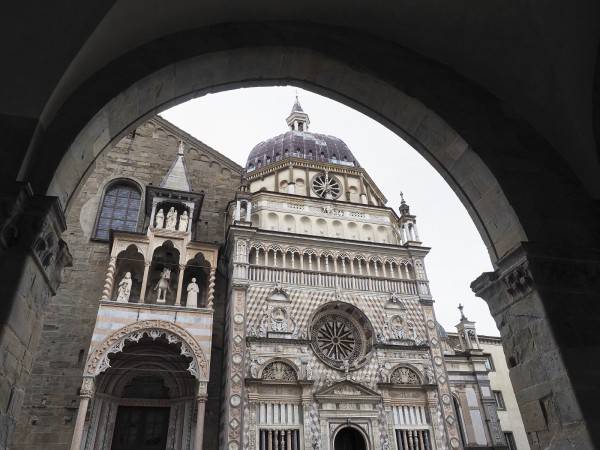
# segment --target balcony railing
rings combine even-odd
[[[273,267],[269,266],[249,265],[247,279],[254,281],[279,283],[334,288],[338,287],[347,290],[357,290],[383,292],[394,292],[411,295],[429,296],[428,281],[368,276],[367,275],[336,273],[298,269]]]

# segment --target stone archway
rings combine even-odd
[[[88,358],[84,372],[84,378],[93,378],[110,368],[109,356],[122,351],[127,342],[138,342],[142,337],[147,336],[153,339],[164,337],[170,343],[178,343],[182,346],[180,351],[182,355],[190,357],[192,361],[186,370],[199,381],[208,382],[208,364],[203,352],[196,340],[185,330],[175,324],[158,320],[148,320],[133,323],[114,332],[93,350]]]
[[[353,69],[343,62],[309,49],[298,48],[265,47],[257,49],[238,49],[201,56],[181,61],[148,75],[132,85],[105,104],[75,138],[58,167],[48,188],[48,195],[57,195],[66,206],[89,166],[100,153],[133,128],[160,111],[198,96],[243,86],[255,86],[279,84],[294,84],[344,103],[379,121],[402,137],[426,158],[443,176],[460,198],[472,217],[494,261],[506,254],[521,241],[527,240],[527,236],[500,185],[469,144],[445,121],[423,103],[373,75]],[[150,85],[162,91],[160,96],[148,98],[147,89]],[[339,78],[324,79],[319,75],[324,71],[340,74]],[[293,67],[279,64],[282,58],[295,61]],[[486,216],[483,207],[490,212],[490,221]],[[251,66],[244,63],[253,60]],[[384,103],[377,99],[388,99]]]
[[[588,440],[583,415],[592,417],[598,395],[589,385],[598,373],[593,367],[581,367],[579,356],[596,347],[593,326],[579,326],[600,311],[594,296],[598,266],[597,249],[600,239],[597,235],[598,208],[553,149],[530,127],[511,118],[493,96],[444,67],[395,46],[355,33],[294,25],[270,24],[263,32],[262,23],[198,30],[167,37],[124,55],[73,94],[69,102],[44,124],[47,133],[31,146],[28,162],[21,170],[21,180],[31,181],[37,190],[58,196],[66,206],[78,182],[99,153],[137,124],[167,107],[199,95],[237,87],[290,83],[318,92],[358,109],[402,136],[432,163],[458,195],[474,221],[498,270],[479,279],[474,289],[489,302],[498,323],[515,377],[517,395],[526,417],[541,417],[548,407],[566,422],[558,424],[547,422],[541,425],[545,436],[563,435],[563,428],[569,426],[584,441]],[[548,353],[558,365],[533,378],[518,375],[539,367]],[[137,71],[118,74],[125,61],[146,61],[149,54],[156,58]],[[155,51],[166,43],[186,43],[174,53]],[[565,294],[576,307],[564,312]],[[372,59],[383,53],[394,56],[383,61]],[[551,386],[568,386],[558,393]],[[583,272],[590,281],[576,279]],[[557,233],[560,229],[560,245],[556,246]],[[531,423],[532,433],[540,425]],[[536,385],[534,396],[528,388]],[[361,38],[361,46],[351,45]]]

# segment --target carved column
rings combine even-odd
[[[114,278],[116,267],[117,257],[111,256],[107,271],[101,299],[104,300],[110,300],[112,297]]]
[[[144,264],[144,270],[141,288],[140,297],[140,303],[144,303],[147,288],[147,284],[149,272],[149,267],[150,269],[151,262],[146,261]]]
[[[214,267],[211,267],[209,278],[209,282],[207,296],[207,302],[206,307],[211,308],[213,307],[214,295],[215,280],[216,276],[216,271]]]
[[[240,221],[241,214],[241,204],[240,200],[237,200],[236,202],[236,206],[234,216],[234,221]]]
[[[205,406],[207,399],[207,391],[206,393],[207,386],[206,382],[200,382],[199,384],[197,398],[196,397],[197,406],[196,425],[195,429],[194,444],[194,450],[202,450],[203,446],[204,416],[205,418]]]
[[[75,427],[70,448],[70,450],[80,450],[87,411],[90,399],[93,397],[94,389],[94,378],[90,377],[84,377],[80,391],[80,402],[76,420]]]
[[[175,302],[175,306],[180,306],[181,304],[181,299],[183,284],[184,270],[185,272],[185,265],[179,265],[178,283],[177,288],[176,298]]]
[[[487,302],[500,331],[514,389],[532,449],[562,449],[567,448],[588,449],[597,448],[600,441],[600,430],[593,425],[600,399],[600,392],[597,381],[600,377],[600,366],[591,355],[596,355],[600,344],[597,319],[600,315],[600,251],[587,248],[555,248],[528,243],[524,244],[497,262],[497,271],[483,274],[471,284],[473,291]]]
[[[250,200],[247,200],[246,203],[246,218],[244,219],[248,222],[251,222],[252,206],[252,204]],[[257,225],[256,223],[255,225]]]

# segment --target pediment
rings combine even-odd
[[[321,402],[331,402],[335,403],[346,402],[366,402],[373,403],[381,401],[381,395],[375,391],[359,383],[348,380],[344,380],[335,383],[330,386],[323,388],[314,394],[315,399]]]

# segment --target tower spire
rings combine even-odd
[[[399,220],[401,239],[402,244],[413,243],[420,244],[420,240],[416,225],[416,216],[411,214],[409,205],[406,203],[403,192],[400,192],[401,202],[399,209],[400,216]]]
[[[161,183],[160,186],[164,188],[182,191],[189,191],[191,190],[184,157],[184,144],[181,139],[178,146],[177,156]]]
[[[298,131],[300,132],[307,131],[310,123],[309,116],[304,111],[299,101],[298,94],[296,90],[296,95],[294,104],[290,113],[286,119],[288,125],[292,131]]]

